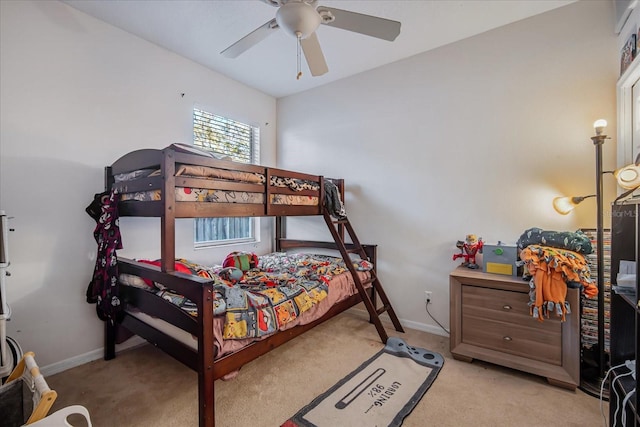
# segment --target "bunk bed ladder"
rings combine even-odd
[[[324,218],[340,253],[353,277],[355,284],[370,315],[370,321],[374,324],[383,343],[386,343],[388,336],[382,324],[380,317],[382,313],[386,312],[391,320],[396,331],[401,332],[405,332],[384,290],[375,270],[370,270],[370,278],[364,281],[361,280],[356,269],[351,261],[350,254],[354,253],[360,256],[361,259],[368,260],[368,257],[358,239],[347,217],[339,219],[334,219],[326,206],[323,210]],[[370,282],[375,292],[380,298],[382,305],[379,309],[367,291],[364,286]],[[345,229],[351,240],[352,244],[345,243],[344,234]]]

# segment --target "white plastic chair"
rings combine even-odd
[[[92,427],[89,412],[84,406],[78,405],[72,405],[61,409],[45,417],[38,421],[28,424],[28,427],[74,427],[66,420],[69,416],[77,414],[84,416],[87,426]]]

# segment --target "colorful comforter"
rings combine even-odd
[[[276,332],[325,299],[331,290],[330,283],[332,278],[347,271],[344,261],[340,258],[322,255],[274,253],[259,257],[259,266],[246,272],[241,282],[233,284],[221,278],[217,273],[222,267],[209,268],[201,266],[182,259],[176,260],[176,270],[215,279],[214,289],[216,296],[214,303],[214,315],[224,316],[223,339],[232,340],[251,338],[259,338]],[[125,284],[142,287],[175,304],[193,316],[197,316],[197,309],[191,301],[157,283],[146,282],[136,277],[121,275],[120,280]],[[354,264],[359,271],[370,271],[373,266],[368,261],[359,261]],[[143,261],[158,265],[159,261]]]
[[[235,191],[229,190],[195,188],[187,187],[175,187],[175,200],[182,202],[242,203],[253,204],[263,204],[265,200],[264,193],[260,192]],[[183,176],[202,177],[257,184],[264,184],[265,176],[261,174],[199,166],[185,165],[177,165],[176,176]],[[270,176],[270,184],[275,187],[286,188],[296,191],[311,190],[315,191],[319,190],[319,183],[311,181],[277,176]],[[269,202],[273,204],[292,205],[303,205],[314,206],[318,205],[318,197],[297,195],[271,194]],[[152,201],[161,201],[161,189],[121,194],[121,200]],[[143,177],[159,175],[159,170],[146,169],[118,175],[114,177],[117,182],[127,181]]]

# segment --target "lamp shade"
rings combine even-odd
[[[614,175],[617,181],[619,186],[625,189],[634,189],[640,186],[640,165],[635,164],[631,164],[619,169],[614,172]]]
[[[578,204],[573,202],[572,197],[557,197],[553,199],[553,206],[555,210],[559,213],[563,215],[568,215],[576,206]]]
[[[594,197],[596,195],[589,195],[587,196],[561,197],[557,197],[553,199],[553,206],[555,210],[559,213],[563,215],[567,215],[580,203],[587,198]]]

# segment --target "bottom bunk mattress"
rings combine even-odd
[[[295,326],[310,323],[326,314],[332,306],[358,292],[350,272],[341,258],[324,255],[274,253],[258,257],[257,266],[243,273],[240,281],[235,270],[219,266],[209,267],[194,264],[182,259],[176,261],[176,270],[211,278],[216,281],[214,288],[215,293],[213,331],[217,358],[236,351],[255,341]],[[165,288],[162,284],[149,282],[136,276],[120,275],[120,283],[142,288],[174,304],[192,316],[197,316],[196,305],[184,297]],[[197,349],[197,339],[183,330],[161,319],[149,315],[128,304],[125,310],[131,315],[194,349]],[[367,260],[353,260],[361,280],[367,279],[373,266]],[[138,260],[157,265],[159,261]]]

